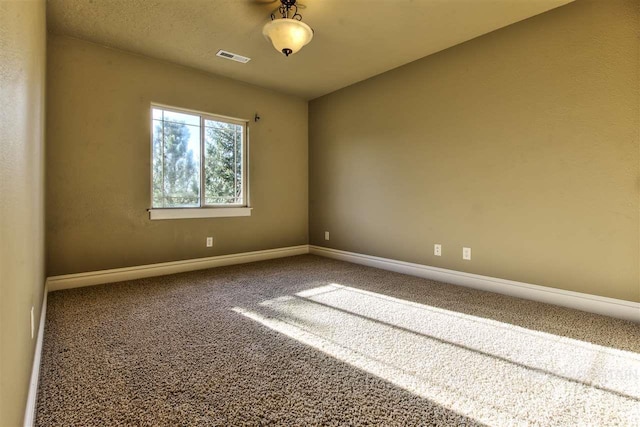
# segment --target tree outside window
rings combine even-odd
[[[200,115],[173,109],[153,107],[152,112],[153,157],[152,162],[152,208],[166,208],[246,206],[245,152],[246,142],[246,123],[208,115]]]

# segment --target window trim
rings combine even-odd
[[[250,216],[253,208],[249,207],[229,207],[213,208],[209,207],[201,208],[196,207],[192,208],[162,208],[148,209],[150,220],[188,219],[205,218],[232,217]]]
[[[150,200],[151,208],[147,209],[150,220],[202,218],[250,216],[252,209],[250,203],[249,162],[249,120],[178,107],[152,102],[149,107],[150,151],[150,166],[153,164],[153,127],[154,123],[153,112],[154,108],[178,113],[196,115],[200,118],[200,206],[190,207],[173,207],[153,208],[153,167],[150,167],[149,180]],[[204,183],[205,175],[203,170],[205,153],[204,144],[205,120],[218,121],[242,126],[243,132],[242,154],[243,152],[242,171],[243,203],[227,204],[205,204],[206,200]]]

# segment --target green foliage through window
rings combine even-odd
[[[244,159],[245,131],[244,123],[164,109],[153,107],[152,112],[153,151],[152,172],[152,208],[194,207],[228,205],[240,206],[245,205]],[[205,191],[200,191],[203,184]]]

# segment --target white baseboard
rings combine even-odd
[[[45,284],[40,316],[37,339],[35,348],[29,385],[27,401],[24,418],[24,427],[31,427],[35,424],[38,388],[39,384],[39,378],[42,352],[44,335],[45,323],[47,307],[47,296],[48,292],[47,285]]]
[[[566,307],[628,320],[640,323],[640,303],[559,289],[435,267],[344,251],[312,245],[297,246],[179,261],[90,272],[48,277],[47,286],[49,292],[65,289],[165,275],[229,265],[240,264],[309,253],[350,262],[443,282]]]
[[[309,245],[296,246],[241,253],[180,261],[169,262],[138,266],[56,276],[46,278],[49,292],[66,289],[151,277],[223,266],[246,263],[305,254],[309,252]]]
[[[355,253],[312,245],[310,245],[309,253],[317,255],[369,266],[447,283],[503,294],[516,297],[562,306],[637,322],[640,322],[640,303],[553,288],[508,280],[440,268]]]

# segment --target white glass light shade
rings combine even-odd
[[[273,20],[266,24],[263,29],[263,35],[272,43],[276,50],[283,53],[288,56],[299,51],[304,46],[310,42],[313,37],[313,30],[306,24],[295,19],[287,18],[283,18]]]

